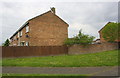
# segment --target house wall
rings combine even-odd
[[[64,23],[61,19],[50,11],[48,12],[47,13],[34,18],[30,20],[29,21],[29,31],[30,32],[26,33],[26,27],[25,27],[21,30],[22,32],[22,37],[18,38],[20,39],[17,41],[13,41],[10,45],[13,45],[14,43],[18,45],[18,41],[20,41],[21,42],[27,42],[25,41],[29,42],[29,46],[59,46],[63,45],[65,39],[68,38],[68,24]],[[26,35],[29,35],[29,38],[26,38]],[[17,37],[17,33],[15,36]]]
[[[107,42],[103,37],[102,33],[102,29],[99,33],[100,37],[100,42],[103,42],[101,43],[106,42]]]
[[[92,44],[88,46],[86,46],[86,47],[81,45],[77,45],[69,46],[68,50],[68,54],[82,54],[93,53],[105,51],[113,50],[118,49],[118,44],[116,43],[102,43],[100,44]]]
[[[103,36],[102,32],[107,25],[111,23],[115,23],[113,22],[108,22],[99,32],[101,42],[109,42],[103,38]],[[120,38],[119,38],[114,41],[119,42],[120,42]],[[116,35],[118,35],[117,33]],[[110,31],[109,30],[109,32],[110,32]]]
[[[27,41],[28,43],[30,38],[27,38],[26,35],[29,35],[29,37],[31,32],[30,31],[26,33],[26,27],[25,27],[21,30],[22,32],[22,36],[19,38],[20,42],[26,42]],[[29,28],[30,28],[30,27],[29,26]]]
[[[26,33],[26,27],[23,28],[19,33],[22,31],[22,36],[18,37],[18,33],[15,36],[13,36],[13,38],[12,37],[13,41],[10,43],[10,46],[18,46],[20,44],[20,42],[26,42],[27,41],[29,42],[29,40],[30,38],[27,38],[26,35],[29,35],[30,36],[30,32]],[[16,39],[14,39],[15,36],[16,36]],[[19,39],[17,40],[17,38]],[[16,45],[13,45],[16,44]],[[20,35],[20,34],[19,34]]]
[[[31,35],[30,40],[30,45],[33,46],[58,46],[63,45],[65,39],[68,38],[68,25],[66,24],[56,16],[52,13],[50,12],[44,15],[33,19],[29,21],[30,29],[31,29],[30,33],[31,31],[30,37]]]
[[[103,38],[102,29],[99,33],[100,37],[100,42],[104,43],[102,42],[109,42]],[[119,42],[120,42],[120,39],[119,38],[114,41]],[[117,34],[116,33],[116,35],[117,35]]]
[[[17,41],[18,35],[17,33],[12,39],[13,39],[11,43],[9,44],[12,46],[17,46],[18,44],[18,39]],[[16,37],[16,39],[13,38]]]

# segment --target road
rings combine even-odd
[[[95,76],[118,76],[118,66],[111,66],[113,67],[109,66],[105,66],[107,67],[2,67],[2,73],[10,73],[25,74],[85,74]]]

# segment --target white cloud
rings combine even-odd
[[[96,34],[98,31],[96,28],[91,26],[92,25],[87,24],[83,24],[75,23],[76,24],[72,24],[69,28],[69,33],[70,33],[69,37],[72,37],[78,34],[79,30],[83,29],[82,30],[82,32],[89,35],[94,36],[96,36],[98,38]]]
[[[0,20],[2,20],[2,26],[3,30],[2,35],[3,42],[6,38],[9,38],[23,23],[29,19],[41,14],[47,11],[52,7],[54,6],[56,9],[57,15],[59,16],[69,24],[69,37],[73,37],[72,36],[77,34],[80,29],[82,29],[84,33],[95,36],[98,38],[99,37],[98,32],[107,22],[112,21],[117,21],[118,7],[117,2],[76,2],[71,0],[67,2],[68,1],[64,2],[65,1],[58,2],[54,0],[54,2],[47,0],[47,2],[41,2],[37,0],[37,1],[30,0],[26,0],[24,1],[18,0],[15,2],[11,1],[13,0],[8,1],[4,0],[3,2],[2,0],[2,5],[0,8],[1,10],[2,8],[2,12],[0,12]]]
[[[16,0],[17,3],[18,2],[118,2],[120,0]],[[1,2],[14,2],[15,0],[1,0]]]

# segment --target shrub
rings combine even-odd
[[[103,38],[107,41],[110,42],[115,42],[115,41],[120,39],[120,34],[119,36],[120,32],[120,23],[117,23],[111,22],[107,24],[102,31]]]
[[[92,43],[95,37],[87,35],[82,33],[81,30],[80,30],[78,35],[72,38],[69,38],[65,40],[64,44],[67,45],[79,44],[83,45],[87,45]]]

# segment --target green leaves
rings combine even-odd
[[[104,39],[109,42],[115,42],[117,39],[118,41],[118,39],[120,36],[117,34],[120,33],[120,28],[119,30],[120,25],[117,23],[111,23],[113,22],[109,23],[103,28],[102,33]]]
[[[80,30],[78,35],[72,38],[68,38],[65,42],[65,45],[69,45],[78,44],[87,45],[92,43],[95,37],[87,35],[82,33],[82,30]]]

